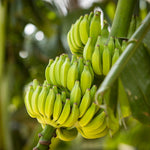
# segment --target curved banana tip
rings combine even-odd
[[[74,103],[74,105],[77,105],[77,103]]]

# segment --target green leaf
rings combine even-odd
[[[134,117],[143,123],[148,124],[150,124],[150,56],[147,51],[147,50],[142,43],[141,45],[131,59],[130,59],[125,68],[121,74],[121,78],[127,94],[129,99],[129,102],[130,104],[133,117]]]

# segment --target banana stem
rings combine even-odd
[[[43,132],[39,134],[40,139],[39,140],[39,141],[36,147],[32,149],[35,150],[49,150],[49,146],[51,143],[52,136],[53,137],[55,137],[55,130],[57,130],[53,127],[49,125],[46,125],[43,131],[41,131]]]
[[[144,38],[147,33],[150,29],[150,13],[149,13],[142,23],[140,27],[137,30],[132,36],[129,41],[130,44],[128,45],[122,54],[112,68],[108,74],[105,79],[102,83],[100,87],[97,92],[96,97],[100,94],[103,95],[111,86],[115,81],[127,63],[134,53],[138,48],[139,47],[141,42]]]
[[[128,32],[129,27],[133,12],[135,5],[138,0],[119,0],[118,2],[116,11],[112,26],[111,33],[110,31],[110,36],[121,37],[126,37]]]

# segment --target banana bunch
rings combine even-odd
[[[110,37],[107,42],[107,39],[103,36],[98,36],[97,40],[95,45],[92,44],[92,38],[90,37],[89,36],[88,41],[84,48],[83,53],[83,57],[85,60],[89,60],[92,64],[92,66],[94,73],[98,75],[102,75],[106,76],[111,68],[117,60],[122,52],[125,48],[126,44],[125,46],[126,41],[122,42],[125,43],[121,46],[118,39],[116,38]]]
[[[62,54],[60,57],[56,57],[55,60],[50,59],[49,62],[48,66],[46,68],[45,75],[46,79],[49,84],[55,85],[59,87],[66,88],[70,91],[71,91],[75,84],[76,80],[79,80],[79,83],[81,87],[82,94],[84,94],[86,89],[91,87],[94,77],[94,75],[92,67],[89,61],[84,61],[82,57],[78,58],[74,55],[72,57],[71,62],[69,58],[66,54]]]
[[[44,124],[48,124],[57,128],[61,126],[68,127],[72,127],[78,119],[79,111],[78,107],[76,103],[70,104],[70,98],[69,100],[66,96],[66,92],[62,91],[60,94],[58,87],[57,89],[57,86],[53,86],[46,83],[45,83],[42,85],[39,84],[37,80],[33,80],[33,84],[31,85],[30,86],[26,93],[25,102],[26,108],[28,113],[32,118],[36,118],[38,121],[40,123],[44,125]]]
[[[125,40],[122,45],[120,44],[118,39],[117,38],[109,37],[108,23],[104,20],[103,23],[104,24],[102,28],[101,27],[100,13],[101,12],[97,11],[95,13],[91,12],[90,15],[86,14],[86,15],[80,17],[72,26],[69,32],[68,31],[67,39],[70,49],[72,53],[73,54],[80,57],[82,55],[85,60],[89,60],[91,62],[94,73],[98,75],[102,75],[106,76],[108,73],[110,69],[117,60],[122,52],[125,48],[126,47]]]
[[[92,39],[92,43],[94,44],[96,42],[97,36],[101,34],[101,22],[100,18],[101,12],[99,11],[94,12],[96,13],[92,12],[88,15],[89,14],[85,14],[85,15],[80,17],[71,27],[70,31],[68,32],[67,37],[68,44],[72,53],[78,56],[82,56],[83,54],[83,49],[87,42],[89,37],[93,38]]]
[[[42,126],[43,127],[47,124],[57,128],[56,133],[57,133],[57,137],[61,139],[61,140],[68,141],[72,140],[76,137],[78,133],[77,128],[73,127],[76,122],[77,122],[79,114],[79,110],[77,104],[75,103],[74,102],[71,106],[70,99],[66,97],[66,92],[62,91],[60,95],[59,90],[56,86],[53,86],[49,84],[48,85],[46,80],[43,84],[44,85],[40,85],[38,81],[35,79],[34,81],[33,79],[33,84],[29,86],[28,90],[26,91],[25,100],[25,105],[28,113],[32,118],[36,118],[38,121]]]
[[[111,67],[112,67],[126,47],[128,42],[123,41],[121,45],[117,38],[109,37],[108,24],[105,20],[103,23],[103,28],[101,29],[100,11],[96,11],[95,13],[93,12],[80,17],[72,26],[67,36],[68,43],[72,53],[73,53],[71,60],[67,54],[63,54],[53,60],[54,59],[50,59],[48,64],[45,70],[45,75],[46,79],[42,85],[35,79],[29,87],[25,95],[25,105],[28,113],[32,118],[36,118],[43,127],[47,124],[56,128],[57,137],[64,141],[68,141],[72,140],[77,136],[78,132],[84,137],[88,139],[93,139],[102,137],[110,133],[114,133],[118,128],[118,120],[114,121],[114,116],[108,116],[108,112],[103,109],[99,107],[103,102],[102,97],[98,97],[95,101],[95,94],[97,90],[97,86],[93,84],[95,75],[107,75]]]
[[[47,124],[57,128],[56,132],[58,137],[62,140],[68,141],[74,139],[77,135],[77,129],[85,138],[90,138],[90,135],[87,135],[88,131],[91,128],[92,135],[91,133],[91,138],[94,138],[94,135],[98,130],[100,134],[100,127],[101,129],[104,125],[97,128],[92,128],[91,127],[91,126],[95,126],[97,121],[94,121],[100,113],[105,114],[104,111],[100,110],[100,109],[95,101],[95,94],[97,90],[97,89],[96,85],[93,85],[91,89],[87,88],[84,95],[82,97],[82,92],[78,80],[76,81],[74,86],[71,92],[69,97],[67,97],[66,92],[62,91],[60,95],[59,89],[55,85],[53,86],[47,83],[47,81],[44,82],[41,86],[38,81],[34,79],[32,85],[30,85],[26,93],[25,100],[25,105],[28,113],[32,118],[36,118],[41,125],[42,123],[43,128],[45,124]],[[100,136],[95,136],[96,139]]]
[[[97,88],[94,84],[91,89],[87,89],[83,97],[82,98],[81,102],[79,106],[79,110],[80,112],[78,122],[76,128],[77,126],[77,129],[84,138],[91,139],[99,138],[104,136],[107,135],[109,130],[108,127],[106,120],[106,115],[103,109],[100,109],[97,104],[101,105],[100,104],[103,102],[98,99],[98,101],[95,101],[95,94],[97,90]]]
[[[44,85],[40,85],[38,81],[35,78],[32,85],[30,85],[26,93],[25,99],[25,103],[28,114],[33,118],[37,118],[38,121],[42,124],[48,124],[53,126],[57,128],[62,127],[73,127],[79,118],[83,117],[85,113],[92,103],[94,99],[94,96],[96,92],[97,88],[94,84],[91,89],[87,89],[84,95],[82,97],[82,92],[78,80],[76,81],[74,86],[69,96],[70,97],[67,97],[66,92],[62,91],[60,94],[58,87],[57,89],[57,86],[48,85],[46,80],[43,84]]]

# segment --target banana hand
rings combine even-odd
[[[66,128],[58,128],[56,131],[57,136],[60,140],[67,141],[71,141],[77,137],[78,133],[77,129],[75,128],[68,129]]]

